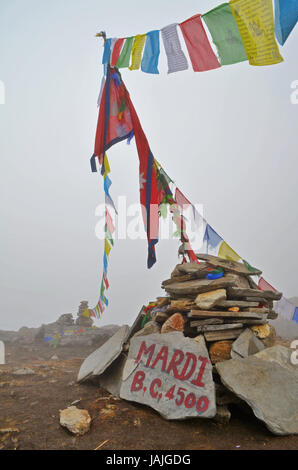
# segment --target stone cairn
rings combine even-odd
[[[186,336],[193,338],[203,335],[207,345],[212,364],[225,360],[239,358],[256,353],[265,348],[273,345],[276,335],[274,327],[267,320],[277,319],[277,315],[273,309],[273,301],[281,298],[282,294],[278,292],[259,290],[252,277],[258,275],[262,272],[254,268],[247,268],[244,264],[226,260],[214,256],[203,254],[198,254],[199,264],[191,263],[180,264],[176,266],[169,279],[162,282],[162,287],[166,292],[168,296],[157,298],[154,308],[149,312],[145,326],[133,336],[140,336],[155,333],[167,333],[173,331],[181,331]],[[207,275],[213,272],[217,273],[222,272],[223,276],[217,279],[208,279]],[[237,341],[241,334],[241,342]]]
[[[85,316],[84,314],[88,308],[88,301],[81,301],[79,307],[77,314],[77,318],[75,323],[77,326],[86,327],[92,327],[93,323],[93,319],[90,317]]]

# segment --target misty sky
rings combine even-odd
[[[53,321],[62,313],[76,313],[80,300],[88,300],[91,308],[97,303],[102,271],[103,242],[95,237],[95,227],[98,220],[94,209],[104,201],[101,176],[90,172],[89,159],[92,154],[98,110],[96,105],[102,73],[101,59],[103,48],[102,40],[94,37],[96,32],[105,29],[110,37],[129,36],[160,28],[174,22],[180,22],[197,13],[204,13],[219,4],[218,0],[152,0],[148,2],[133,0],[106,2],[97,0],[0,0],[0,79],[6,86],[6,104],[0,105],[1,205],[1,264],[0,329],[15,329],[24,325],[35,326]],[[155,157],[191,201],[204,204],[204,215],[217,232],[246,260],[263,270],[265,279],[289,297],[298,295],[297,271],[298,261],[297,176],[298,172],[297,143],[298,106],[290,103],[291,83],[298,78],[298,27],[281,50],[284,60],[283,64],[258,68],[242,63],[203,73],[188,71],[168,75],[165,52],[161,44],[160,75],[154,76],[126,69],[121,72],[137,111]],[[177,261],[178,240],[162,241],[157,245],[157,263],[149,272],[146,268],[147,241],[119,240],[111,252],[109,267],[110,288],[108,295],[110,306],[98,324],[131,323],[141,306],[161,294],[161,280],[168,278]],[[113,198],[126,195],[129,203],[139,202],[138,158],[134,142],[129,146],[124,142],[109,150]]]

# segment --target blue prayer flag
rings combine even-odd
[[[108,39],[107,39],[105,43],[103,56],[102,63],[103,64],[107,64],[109,62],[111,51],[111,43],[112,39],[110,38]]]
[[[143,56],[141,64],[141,70],[144,72],[154,74],[159,74],[158,68],[158,64],[160,51],[159,30],[155,30],[150,32],[146,36],[146,42]]]
[[[298,20],[298,0],[275,0],[275,31],[276,37],[278,41],[283,46],[288,37],[295,26]]]
[[[217,248],[218,246],[223,240],[215,231],[209,224],[207,224],[205,233],[204,238],[204,243],[206,240],[207,246],[207,253],[209,248]]]
[[[298,322],[298,307],[296,307],[294,312],[292,320],[296,322],[297,324]]]

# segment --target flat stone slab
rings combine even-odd
[[[237,277],[232,274],[227,274],[219,279],[212,280],[204,279],[200,279],[183,282],[176,282],[164,287],[166,291],[170,294],[184,295],[193,294],[198,294],[218,289],[230,287],[237,285]]]
[[[236,318],[240,319],[244,318],[249,319],[253,319],[266,320],[266,315],[262,314],[257,313],[259,312],[244,312],[222,311],[214,311],[192,310],[186,315],[190,318],[214,318],[212,317],[221,318]]]
[[[115,361],[101,374],[99,378],[99,382],[100,386],[116,397],[120,397],[120,390],[122,379],[123,370],[127,359],[127,356],[122,352]]]
[[[281,435],[298,434],[298,376],[289,371],[275,362],[266,361],[255,356],[251,356],[244,359],[237,359],[217,363],[216,368],[223,384],[251,407],[256,417],[264,422],[269,430],[276,435]]]
[[[241,274],[249,276],[254,275],[259,275],[263,273],[259,269],[251,267],[250,271],[245,265],[246,264],[236,262],[231,260],[226,260],[212,255],[206,254],[197,254],[198,259],[206,261],[208,264],[217,268],[221,268],[232,273]]]
[[[126,342],[130,333],[130,329],[128,325],[124,325],[110,338],[99,348],[86,358],[80,368],[78,376],[77,381],[80,382],[89,378],[92,376],[98,376],[102,374],[120,354],[122,351],[124,343]]]
[[[199,417],[210,418],[216,415],[215,392],[215,387],[212,376],[212,367],[203,336],[197,341],[185,337],[180,331],[164,334],[154,334],[144,337],[135,337],[131,339],[129,355],[124,368],[120,393],[120,397],[127,400],[148,405],[157,411],[167,420]]]
[[[291,358],[294,351],[290,349],[281,345],[275,345],[257,353],[254,357],[270,362],[274,362],[287,369],[291,373],[298,375],[298,364],[293,364]]]
[[[254,298],[259,299],[260,302],[262,298],[263,298],[267,300],[280,300],[283,294],[279,292],[269,291],[257,290],[244,288],[234,287],[230,287],[228,290],[228,294],[233,298],[238,297],[236,298],[242,297],[246,298],[251,296]]]
[[[262,351],[265,347],[261,340],[260,341],[248,327],[243,332],[234,342],[232,346],[231,356],[236,359],[239,356],[244,358]],[[236,352],[236,355],[232,354]]]

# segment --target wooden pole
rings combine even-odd
[[[106,41],[106,32],[104,31],[102,31],[98,33],[94,36],[96,37],[100,37],[104,39],[104,44]]]

